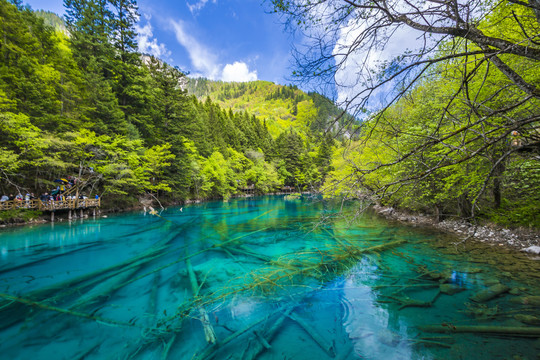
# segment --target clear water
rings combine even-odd
[[[0,234],[0,335],[2,359],[364,359],[536,359],[540,349],[537,321],[540,317],[538,279],[540,275],[538,261],[477,244],[455,244],[455,240],[433,232],[395,225],[368,215],[352,219],[355,204],[346,205],[338,217],[341,206],[310,200],[284,201],[282,197],[264,197],[207,203],[168,209],[157,216],[142,212],[97,219],[2,230]],[[478,326],[505,330],[502,334],[478,333],[436,333],[422,325],[436,325],[444,329]],[[495,284],[507,286],[509,290],[485,302],[473,302],[470,297]],[[439,291],[451,285],[460,292],[451,295]],[[529,338],[517,334],[515,328],[533,332]],[[217,342],[210,345],[213,332]]]

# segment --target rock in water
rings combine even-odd
[[[534,254],[540,254],[540,246],[530,246],[530,247],[522,249],[521,251]]]
[[[514,295],[519,295],[521,293],[519,289],[517,288],[512,288],[509,292],[509,294]]]
[[[510,300],[510,302],[526,305],[540,306],[540,296],[523,296],[521,297],[517,297]]]
[[[532,325],[540,325],[540,318],[530,315],[519,314],[514,317],[514,318],[519,321],[525,324]]]
[[[441,293],[443,293],[449,295],[453,295],[460,292],[465,290],[465,289],[461,287],[454,284],[441,284],[439,288],[440,288]]]
[[[486,302],[504,293],[508,292],[511,289],[505,285],[499,283],[489,287],[481,291],[480,291],[470,298],[472,301],[479,302]]]

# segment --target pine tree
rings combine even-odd
[[[85,116],[94,124],[94,130],[99,133],[110,131],[120,134],[126,134],[128,129],[128,123],[125,115],[119,106],[118,100],[110,90],[114,88],[115,68],[115,50],[111,42],[114,26],[114,14],[108,9],[108,0],[63,0],[66,8],[66,20],[70,34],[70,39],[73,55],[80,67],[86,71],[84,78],[87,91]]]
[[[81,68],[87,68],[91,59],[95,59],[98,68],[102,71],[104,76],[108,79],[112,77],[113,73],[112,63],[111,61],[114,57],[114,50],[110,42],[110,38],[113,28],[113,15],[107,7],[107,0],[64,0],[64,5],[66,8],[66,21],[70,35],[70,39],[74,56]]]
[[[137,4],[135,0],[112,0],[111,3],[114,10],[112,22],[113,35],[113,43],[120,57],[121,62],[124,63],[139,64],[138,58],[136,37],[137,35],[134,26],[139,19],[138,8]]]
[[[120,105],[123,107],[127,117],[135,111],[132,108],[137,106],[136,102],[136,98],[130,97],[131,89],[135,84],[138,73],[140,62],[140,56],[137,52],[136,32],[134,27],[139,17],[137,4],[135,0],[111,0],[113,10],[112,25],[113,34],[112,41],[116,54],[115,63],[115,71],[118,79],[115,85],[115,89]]]

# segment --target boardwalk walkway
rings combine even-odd
[[[81,209],[86,209],[100,207],[100,203],[101,199],[70,199],[55,201],[42,201],[38,199],[32,200],[20,200],[4,201],[0,202],[0,210],[23,209],[34,209],[42,211],[70,210]]]

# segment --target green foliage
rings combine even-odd
[[[220,152],[215,151],[202,165],[201,174],[202,178],[204,179],[201,188],[202,195],[206,197],[222,197],[225,199],[229,198],[235,190],[234,183],[234,175],[231,168],[228,165],[226,160]]]
[[[148,192],[171,201],[193,198],[227,198],[250,187],[260,194],[280,190],[285,183],[303,188],[319,185],[330,168],[329,157],[332,151],[331,136],[320,136],[326,125],[339,112],[326,103],[323,116],[315,102],[324,103],[319,96],[305,94],[295,86],[281,86],[269,82],[237,83],[212,82],[204,79],[188,80],[184,73],[158,59],[137,53],[135,26],[137,7],[135,0],[65,0],[67,36],[61,19],[50,13],[36,13],[0,0],[0,37],[3,41],[0,50],[0,175],[0,191],[10,193],[19,188],[32,188],[36,194],[50,190],[56,177],[78,176],[93,192],[106,195],[102,200],[119,205],[132,205],[138,196]],[[315,133],[309,133],[315,118],[320,122]],[[197,96],[187,94],[185,84]]]
[[[500,208],[496,209],[490,209],[485,215],[486,218],[504,226],[522,226],[536,228],[540,228],[540,211],[538,205],[538,199],[533,202],[515,201],[505,200]]]
[[[485,216],[499,223],[506,225],[518,225],[530,227],[540,228],[540,187],[540,168],[537,161],[520,157],[515,159],[509,163],[503,178],[503,187],[504,197],[501,207],[497,209],[487,209]]]
[[[352,122],[352,118],[337,107],[328,99],[318,94],[312,93],[306,94],[293,85],[284,86],[265,81],[257,81],[245,83],[226,83],[219,81],[212,81],[202,78],[189,79],[187,88],[189,93],[193,94],[200,99],[210,98],[224,108],[230,108],[237,112],[242,112],[247,110],[259,118],[265,119],[265,124],[272,136],[276,137],[290,128],[305,133],[310,129],[316,134],[327,130],[339,116],[341,120],[336,124],[343,124],[347,121]]]
[[[9,224],[13,223],[17,223],[28,222],[37,219],[43,214],[39,211],[27,209],[11,209],[9,210],[0,211],[0,223]]]
[[[273,164],[262,161],[257,161],[247,170],[245,175],[248,183],[253,184],[256,192],[262,194],[275,191],[281,188],[284,183],[284,179],[280,177],[275,166]]]
[[[435,214],[442,218],[446,216],[458,216],[466,218],[476,215],[507,225],[539,226],[540,175],[538,171],[537,121],[523,126],[513,136],[510,130],[518,126],[519,120],[539,111],[539,99],[525,97],[499,69],[482,62],[483,55],[479,55],[475,62],[470,58],[449,60],[430,73],[428,80],[420,82],[395,104],[385,111],[374,115],[364,123],[359,141],[353,141],[348,151],[335,153],[332,164],[333,168],[326,183],[328,194],[355,197],[367,197],[384,204]],[[527,60],[507,57],[506,62],[514,68],[531,67],[523,73],[530,83],[540,84],[538,74]],[[461,71],[467,71],[466,92],[459,92],[464,86]],[[509,19],[505,19],[495,27],[486,27],[492,31],[501,31],[500,25]],[[472,97],[476,104],[482,104],[471,111]],[[446,46],[454,46],[450,43],[441,46],[441,51],[446,51]]]
[[[40,10],[36,10],[35,15],[43,19],[43,20],[46,25],[51,27],[58,31],[60,31],[64,32],[67,30],[65,21],[55,13],[48,11]]]

